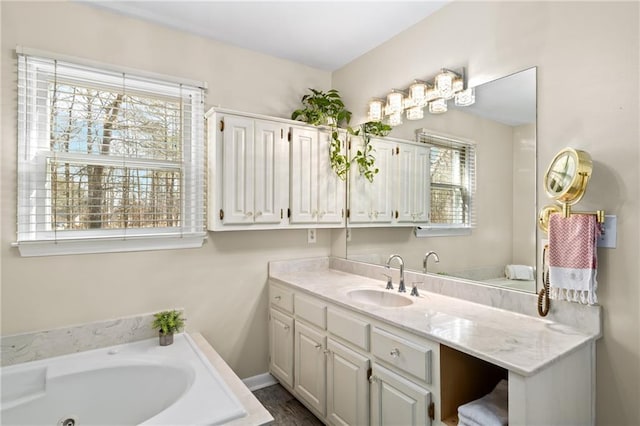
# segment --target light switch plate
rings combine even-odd
[[[617,215],[605,215],[605,221],[603,225],[603,233],[598,237],[597,246],[605,248],[616,248],[617,244]]]

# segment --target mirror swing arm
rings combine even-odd
[[[543,232],[548,233],[549,221],[552,214],[561,213],[565,219],[575,214],[586,215],[595,215],[598,223],[603,224],[605,220],[605,210],[587,211],[573,211],[572,206],[578,203],[584,195],[592,172],[592,159],[587,152],[570,148],[564,148],[554,157],[545,174],[543,181],[546,194],[561,205],[548,205],[539,210],[538,225]],[[549,288],[549,273],[546,260],[548,245],[543,248],[542,263],[543,271],[542,275],[543,287],[538,294],[538,314],[543,317],[547,315],[550,309]]]

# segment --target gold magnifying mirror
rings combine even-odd
[[[565,148],[555,156],[545,174],[544,179],[544,185],[547,195],[551,198],[565,205],[573,205],[580,201],[585,194],[588,182],[591,176],[592,168],[592,161],[590,156],[587,152],[578,150],[571,148]]]

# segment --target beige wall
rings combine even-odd
[[[467,66],[472,86],[532,66],[538,66],[538,176],[542,175],[556,152],[567,145],[590,152],[594,160],[593,176],[587,195],[580,205],[584,209],[605,208],[607,213],[618,215],[618,249],[599,249],[598,293],[604,314],[604,337],[597,343],[597,413],[599,425],[640,425],[640,336],[639,243],[640,191],[638,167],[640,158],[639,125],[639,2],[454,2],[412,28],[334,73],[333,83],[353,110],[356,123],[364,118],[367,99],[381,95],[395,87],[405,87],[415,78],[427,77],[443,66]],[[539,183],[539,204],[548,203]]]
[[[33,258],[21,258],[9,244],[15,240],[16,202],[16,62],[13,49],[19,45],[160,73],[209,82],[206,108],[216,105],[288,118],[307,87],[330,88],[329,73],[128,18],[77,3],[50,2],[42,3],[2,1],[2,43],[0,53],[2,64],[2,231],[0,251],[2,255],[2,333],[6,334],[50,328],[159,310],[171,307],[185,307],[188,329],[201,331],[242,378],[266,372],[268,359],[266,278],[268,260],[326,255],[331,251],[331,231],[319,231],[316,245],[307,245],[304,230],[209,233],[209,240],[202,249],[150,252]]]

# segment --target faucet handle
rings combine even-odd
[[[393,276],[383,273],[381,274],[387,278],[387,279],[386,287],[384,287],[388,290],[393,290],[392,277]]]
[[[417,286],[418,284],[422,284],[422,282],[413,282],[412,285],[412,289],[410,295],[413,296],[419,297],[418,287]]]

